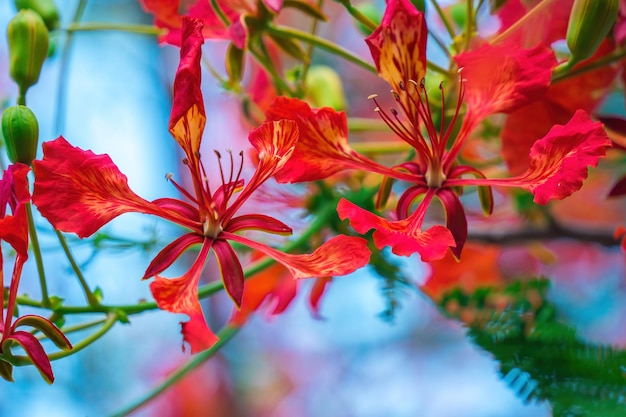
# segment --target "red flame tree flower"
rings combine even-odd
[[[149,202],[134,193],[127,184],[127,180],[107,155],[99,155],[72,146],[62,137],[44,144],[44,159],[34,163],[36,178],[33,199],[42,214],[59,230],[76,233],[80,237],[88,237],[121,213],[134,212],[156,215],[187,228],[188,232],[165,247],[148,266],[143,278],[156,277],[149,287],[159,307],[171,312],[188,314],[190,320],[182,324],[182,332],[193,353],[209,348],[218,340],[206,323],[197,295],[197,285],[211,249],[215,254],[226,290],[237,305],[241,304],[244,286],[244,274],[236,252],[229,242],[235,242],[266,254],[285,266],[294,278],[345,275],[367,264],[370,255],[365,240],[357,237],[339,236],[332,238],[311,254],[296,255],[286,254],[243,236],[239,232],[252,229],[277,234],[289,234],[292,230],[279,220],[263,214],[237,215],[238,210],[257,188],[281,169],[290,158],[298,138],[296,122],[285,120],[267,122],[249,134],[249,140],[257,151],[259,160],[256,170],[245,187],[241,174],[241,165],[236,171],[234,157],[230,154],[231,171],[226,176],[221,168],[221,186],[212,189],[207,178],[199,152],[206,116],[200,87],[201,69],[202,21],[186,17],[183,21],[183,35],[180,64],[174,82],[174,100],[168,129],[185,153],[184,162],[190,173],[193,189],[188,191],[169,178],[186,200],[164,198]],[[168,279],[159,275],[185,251],[195,245],[201,245],[199,254],[189,270],[178,278]],[[243,151],[240,155],[243,164]]]

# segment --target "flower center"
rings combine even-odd
[[[221,222],[217,219],[211,219],[208,215],[203,223],[203,235],[211,238],[216,239],[223,230]]]

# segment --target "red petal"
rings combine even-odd
[[[292,229],[282,222],[272,217],[260,214],[251,214],[249,215],[244,215],[234,218],[228,222],[225,228],[228,232],[234,233],[238,231],[254,229],[255,230],[261,230],[269,233],[282,234],[292,234]]]
[[[281,252],[262,244],[232,233],[223,232],[221,237],[237,242],[264,253],[271,257],[288,268],[294,279],[327,276],[339,276],[351,273],[364,266],[369,262],[370,252],[367,246],[367,241],[361,238],[341,235],[333,237],[318,248],[311,254],[292,255]]]
[[[213,249],[216,255],[225,289],[237,306],[241,305],[244,289],[244,274],[239,260],[236,253],[230,244],[224,240],[215,240],[213,245]]]
[[[338,204],[337,211],[341,219],[349,219],[350,224],[358,233],[365,233],[372,229],[376,229],[373,235],[374,242],[379,249],[390,246],[394,254],[402,256],[409,256],[416,252],[420,254],[422,260],[426,262],[442,258],[449,247],[455,247],[454,238],[448,229],[442,226],[434,226],[425,231],[421,231],[416,221],[418,211],[414,212],[409,218],[398,221],[390,221],[369,212],[343,198]]]
[[[193,354],[210,348],[218,339],[208,326],[205,320],[197,295],[197,287],[204,264],[208,256],[211,245],[210,241],[205,241],[197,258],[187,273],[180,277],[171,279],[155,276],[155,280],[149,285],[154,298],[160,308],[170,312],[187,314],[191,319],[187,322],[181,323],[182,327],[183,340],[190,345]]]
[[[228,222],[231,216],[237,212],[241,206],[260,185],[267,180],[277,172],[281,170],[292,155],[298,135],[298,128],[295,122],[291,120],[279,120],[271,122],[265,122],[258,128],[252,131],[249,135],[249,140],[258,152],[258,164],[256,170],[247,185],[227,210],[227,214],[222,217],[222,222]]]
[[[54,377],[50,362],[50,361],[43,348],[40,341],[31,333],[23,331],[16,331],[9,336],[2,339],[2,352],[7,353],[9,349],[9,345],[10,341],[17,342],[24,350],[42,376],[49,384],[54,381]]]
[[[28,166],[20,163],[10,165],[4,173],[0,183],[0,239],[9,243],[18,254],[25,258],[28,258],[28,224],[26,206],[30,201],[30,194],[28,190],[28,184],[27,175],[30,170]],[[11,208],[11,215],[6,215],[7,205]]]
[[[334,277],[320,277],[315,280],[309,298],[309,304],[313,313],[316,318],[320,318],[321,317],[319,313],[320,303],[322,297],[326,291],[329,285],[332,281]]]
[[[271,304],[273,307],[270,314],[280,314],[285,310],[295,297],[297,291],[298,281],[292,278],[285,267],[279,263],[275,263],[261,272],[256,274],[246,281],[241,305],[239,309],[234,312],[229,322],[236,326],[241,326],[246,323],[251,314],[256,311],[263,305]]]
[[[201,46],[205,42],[202,33],[202,20],[184,17],[183,22],[183,42],[180,53],[180,62],[176,74],[173,90],[173,104],[169,124],[169,130],[173,136],[185,152],[189,161],[195,161],[200,148],[200,144],[206,120],[204,104],[200,87],[201,83],[201,71],[200,62],[202,54]]]
[[[43,160],[34,162],[35,179],[33,201],[43,216],[49,220],[54,227],[65,232],[74,232],[81,238],[89,236],[116,217],[126,212],[138,212],[157,215],[184,224],[188,221],[141,198],[128,188],[127,177],[119,171],[108,155],[97,155],[90,151],[85,151],[69,144],[62,136],[57,139],[43,144],[44,156]]]
[[[402,80],[406,86],[410,79],[419,83],[424,77],[426,73],[426,45],[428,33],[423,14],[416,9],[409,0],[389,0],[380,26],[365,40],[368,45],[380,76],[390,84],[398,93],[401,89],[399,84]]]
[[[145,11],[155,16],[155,26],[162,28],[167,29],[166,33],[159,36],[159,42],[165,42],[177,46],[181,46],[182,30],[182,14],[202,19],[204,23],[203,36],[206,38],[215,38],[219,39],[228,37],[228,32],[209,4],[206,0],[197,0],[195,4],[190,4],[190,2],[178,0],[138,0]]]
[[[531,191],[534,195],[534,201],[539,204],[545,204],[552,199],[562,199],[568,196],[580,188],[588,173],[587,166],[597,166],[598,160],[605,155],[606,149],[611,146],[611,142],[603,128],[601,123],[592,121],[583,110],[576,112],[570,121],[564,126],[557,125],[552,128],[545,137],[537,141],[533,146],[530,153],[530,167],[523,175],[506,180],[501,180],[509,185],[516,185]]]
[[[447,188],[443,188],[438,191],[437,195],[441,201],[446,213],[446,227],[451,233],[455,241],[456,246],[451,248],[452,252],[457,259],[460,259],[463,248],[467,238],[468,231],[467,226],[467,222],[463,206],[455,192]]]
[[[32,327],[40,331],[60,349],[68,350],[72,349],[71,343],[59,328],[54,325],[51,321],[43,317],[29,314],[19,317],[13,324],[11,328],[11,333],[15,332],[16,329],[21,326],[27,326]]]
[[[184,251],[195,244],[203,243],[205,239],[204,237],[194,233],[188,233],[178,238],[169,244],[159,252],[151,262],[147,268],[142,279],[146,279],[162,272],[174,263]]]
[[[549,48],[541,46],[531,49],[522,49],[508,44],[495,46],[487,44],[475,50],[457,55],[454,59],[462,70],[461,77],[466,80],[464,100],[473,118],[479,120],[490,114],[501,112],[507,113],[533,101],[545,94],[551,81],[552,70],[556,63],[554,53]]]
[[[500,32],[504,32],[524,18],[524,24],[515,26],[513,30],[507,31],[506,41],[524,47],[533,47],[540,44],[549,47],[554,41],[565,39],[566,32],[573,0],[545,0],[537,1],[515,0],[507,0],[497,14],[502,23]],[[529,16],[525,16],[532,8],[538,5],[539,2],[542,9]]]
[[[275,178],[280,182],[295,182],[312,181],[326,178],[345,169],[364,169],[375,172],[379,169],[386,173],[392,171],[360,155],[350,148],[348,144],[348,132],[346,116],[344,112],[338,112],[330,108],[313,109],[304,101],[282,97],[277,97],[265,113],[268,120],[275,120],[288,119],[296,121],[299,131],[299,138],[294,152],[282,170],[276,173]]]

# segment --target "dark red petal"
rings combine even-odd
[[[108,155],[97,155],[90,151],[85,151],[69,144],[62,136],[57,139],[43,144],[44,158],[34,162],[35,181],[33,197],[33,201],[41,213],[56,228],[63,231],[76,233],[80,238],[90,236],[111,220],[124,213],[131,212],[138,212],[157,215],[187,226],[190,221],[172,212],[167,211],[141,198],[129,188],[126,176],[120,172]]]
[[[236,253],[230,244],[224,240],[215,240],[213,245],[213,249],[215,252],[226,291],[236,304],[237,306],[241,306],[244,289],[244,274],[240,262]]]
[[[608,197],[616,197],[626,195],[626,176],[624,176],[614,185],[609,193]]]
[[[208,256],[212,242],[207,240],[203,245],[197,258],[189,270],[183,275],[177,278],[169,279],[155,275],[155,279],[150,285],[150,289],[159,308],[170,312],[187,314],[191,319],[187,322],[181,323],[182,327],[183,341],[190,345],[192,353],[197,353],[211,347],[218,339],[208,326],[198,299],[197,288],[204,264]]]
[[[28,190],[28,184],[27,175],[29,171],[29,167],[20,163],[10,165],[4,173],[0,183],[0,239],[9,243],[17,253],[26,258],[28,257],[28,224],[26,206],[30,201],[30,194]],[[7,206],[11,208],[11,215],[7,215]]]
[[[40,341],[31,333],[23,331],[16,331],[9,336],[5,336],[2,340],[2,350],[5,354],[10,350],[9,345],[12,341],[18,343],[23,349],[46,382],[50,384],[54,381],[54,377],[50,361],[43,348]]]
[[[480,120],[490,114],[502,112],[507,113],[533,101],[539,98],[545,94],[551,81],[552,70],[556,63],[556,59],[551,49],[541,46],[530,49],[522,49],[509,44],[495,46],[487,44],[475,50],[457,55],[454,59],[462,70],[461,77],[466,80],[464,100],[472,119]]]
[[[450,231],[442,226],[434,226],[424,232],[420,229],[421,221],[416,222],[417,210],[409,218],[397,221],[389,221],[365,210],[343,198],[339,203],[337,209],[340,219],[349,219],[350,225],[359,233],[365,233],[372,229],[376,229],[373,235],[374,242],[379,249],[390,246],[394,254],[401,256],[409,256],[417,252],[425,262],[442,258],[449,247],[454,247],[455,243]]]
[[[169,130],[173,136],[185,152],[190,162],[190,166],[194,166],[191,161],[196,161],[206,120],[203,98],[200,87],[201,83],[201,69],[200,62],[202,54],[201,46],[205,42],[202,33],[202,20],[183,17],[183,42],[180,53],[180,61],[174,82],[173,93],[173,104],[169,124]]]
[[[204,237],[194,233],[188,233],[178,238],[169,244],[159,252],[151,262],[147,268],[142,279],[145,279],[161,273],[175,262],[182,253],[190,247],[195,244],[203,243],[205,239]]]
[[[256,230],[261,230],[269,233],[282,234],[292,234],[292,229],[282,222],[272,217],[260,214],[249,214],[236,217],[229,221],[225,228],[229,232],[234,233],[238,231],[251,229]]]
[[[451,251],[457,259],[461,259],[461,254],[467,238],[468,231],[467,226],[467,222],[463,206],[455,192],[447,188],[443,188],[438,191],[437,195],[441,201],[446,214],[446,227],[451,232],[456,244],[456,247],[451,247]]]
[[[402,82],[406,85],[411,80],[420,82],[426,74],[426,50],[428,33],[423,13],[419,12],[409,0],[388,0],[386,8],[381,24],[366,40],[380,76],[390,84],[397,93],[402,89],[398,83]]]
[[[360,155],[350,148],[348,144],[348,132],[346,116],[344,112],[338,112],[330,108],[312,109],[305,101],[283,97],[278,97],[272,103],[266,112],[267,120],[276,120],[287,119],[296,121],[299,132],[299,138],[292,156],[275,176],[278,182],[295,182],[312,181],[326,178],[343,170],[350,169],[362,169],[370,171],[387,173],[394,177],[398,176],[392,170],[382,166]]]
[[[341,235],[333,237],[318,248],[311,254],[286,254],[270,247],[235,234],[223,232],[222,237],[229,240],[237,242],[264,253],[271,257],[288,268],[294,279],[329,276],[339,276],[351,273],[364,266],[369,262],[370,252],[367,246],[367,241],[361,238]]]

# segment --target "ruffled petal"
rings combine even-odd
[[[206,241],[203,245],[197,258],[187,273],[177,278],[170,279],[157,276],[150,285],[150,289],[159,308],[170,312],[187,314],[191,320],[181,323],[183,337],[183,341],[188,343],[191,348],[191,353],[198,353],[211,347],[218,339],[208,326],[198,299],[197,288],[204,264],[208,256],[211,245],[210,241]]]
[[[201,83],[201,69],[200,62],[202,54],[201,46],[205,42],[202,33],[202,20],[185,17],[183,21],[183,42],[180,53],[180,62],[175,77],[173,91],[173,104],[169,124],[169,130],[186,154],[191,166],[196,166],[191,162],[196,160],[199,150],[206,119],[203,98],[200,87]]]
[[[579,189],[588,174],[588,166],[597,166],[598,160],[605,155],[607,148],[611,146],[611,142],[603,128],[601,122],[593,122],[585,112],[581,110],[576,112],[570,121],[565,126],[557,125],[552,128],[545,137],[539,140],[533,145],[529,157],[529,169],[520,176],[502,180],[500,185],[508,185],[519,186],[528,190],[534,194],[534,201],[539,204],[544,204],[553,199],[563,199]]]
[[[382,166],[360,155],[350,148],[348,144],[348,132],[346,116],[344,112],[338,112],[331,108],[312,109],[306,102],[297,99],[278,97],[272,103],[266,112],[267,120],[276,120],[287,119],[296,121],[299,132],[299,137],[293,154],[282,169],[276,173],[275,177],[278,182],[299,182],[320,180],[346,169],[363,169],[374,172],[382,172],[386,174],[395,174],[392,170]]]
[[[310,254],[286,254],[270,247],[241,236],[226,232],[223,232],[221,237],[242,244],[266,254],[285,266],[295,279],[328,276],[342,276],[353,272],[367,264],[371,254],[367,246],[367,241],[363,238],[341,235],[333,237]]]
[[[0,239],[9,243],[18,254],[25,258],[28,258],[28,224],[26,206],[30,201],[30,194],[28,190],[28,184],[27,175],[30,170],[28,166],[20,163],[10,165],[4,173],[0,183]],[[11,215],[6,215],[7,205],[11,210]]]
[[[76,233],[80,238],[90,236],[111,220],[124,213],[131,212],[138,212],[157,215],[184,225],[190,226],[188,220],[141,198],[129,188],[126,176],[120,172],[108,155],[98,155],[71,145],[62,137],[43,144],[44,158],[33,163],[36,180],[34,186],[33,201],[41,213],[58,230]]]
[[[466,80],[464,100],[468,107],[468,117],[479,120],[493,113],[510,112],[539,98],[545,94],[551,81],[552,70],[556,63],[556,59],[552,50],[543,46],[539,46],[532,49],[522,49],[511,44],[493,45],[486,44],[478,49],[455,56],[455,61],[462,70],[461,77]]]
[[[442,226],[436,225],[425,231],[420,230],[421,220],[416,219],[421,215],[416,211],[406,219],[395,221],[389,221],[370,212],[342,198],[339,203],[337,209],[340,219],[349,219],[350,225],[359,233],[365,233],[372,229],[376,229],[373,235],[375,245],[380,249],[390,246],[394,254],[401,256],[409,256],[415,253],[419,253],[422,260],[426,262],[442,258],[449,247],[455,247],[455,241],[450,231]]]
[[[419,82],[423,79],[426,73],[426,47],[428,34],[425,20],[423,14],[415,8],[409,0],[388,0],[381,24],[366,40],[380,76],[385,80],[398,92],[402,89],[400,83],[406,84],[411,80]]]
[[[221,239],[214,241],[213,248],[217,259],[225,289],[237,306],[241,305],[244,289],[244,276],[241,264],[236,253],[230,244],[226,241]]]

